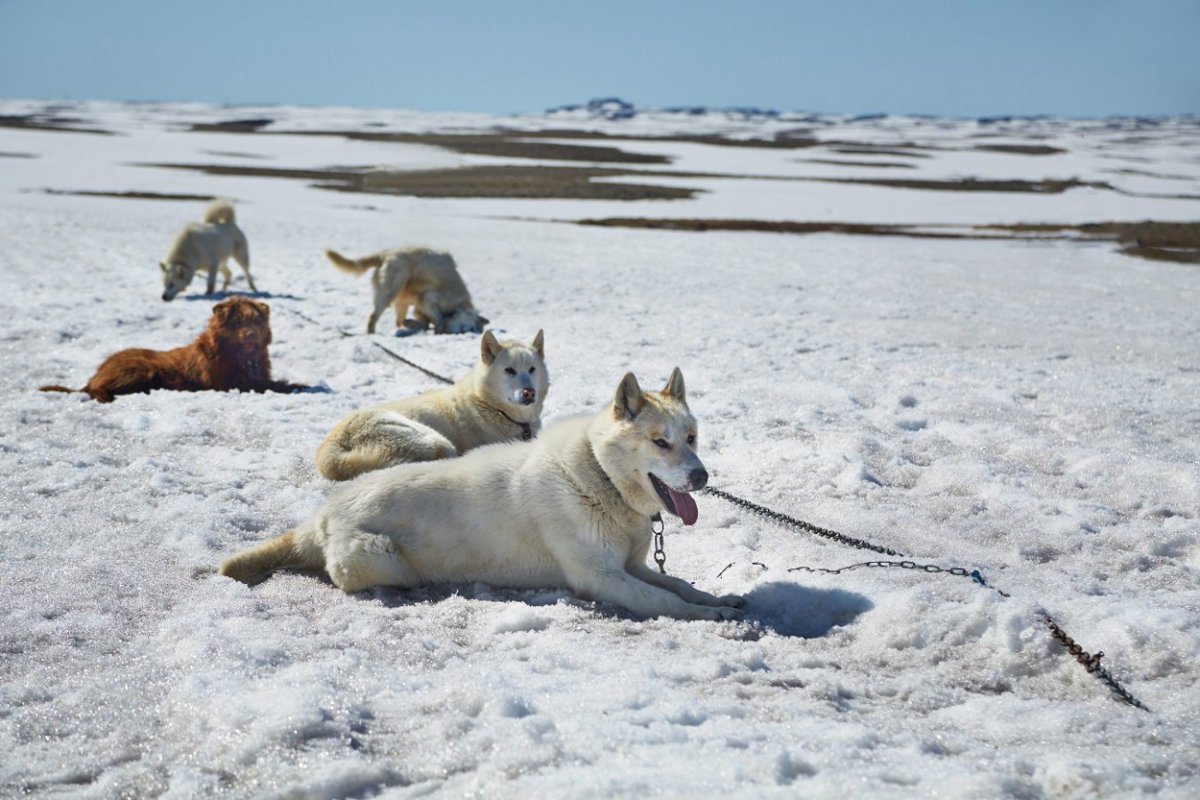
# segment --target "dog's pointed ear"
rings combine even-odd
[[[532,345],[536,351],[540,358],[544,359],[545,355],[544,348],[544,330],[539,329],[532,342]]]
[[[492,331],[488,330],[483,335],[481,341],[481,359],[485,365],[490,366],[495,360],[502,348]]]
[[[633,420],[642,409],[644,402],[644,398],[636,377],[632,372],[627,372],[616,391],[613,404],[613,415],[616,420]]]
[[[165,262],[159,262],[160,271],[164,273],[166,273],[168,268]]]
[[[223,301],[213,306],[213,317],[222,321],[226,319],[230,310],[230,301]]]
[[[687,406],[684,378],[680,369],[675,367],[666,385],[661,393],[665,396]]]

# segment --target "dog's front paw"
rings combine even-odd
[[[717,597],[718,605],[731,607],[740,609],[745,607],[746,603],[745,597],[734,594],[730,594]]]
[[[735,619],[741,616],[742,612],[737,608],[726,606],[698,606],[689,618],[701,620],[720,621]]]

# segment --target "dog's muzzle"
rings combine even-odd
[[[520,400],[523,405],[531,405],[535,403],[536,399],[536,390],[532,388],[522,388],[520,395]]]

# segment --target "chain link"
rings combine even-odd
[[[706,487],[703,491],[771,520],[788,525],[843,544],[895,557],[904,557],[905,554],[891,549],[872,544],[863,540],[848,536],[832,530],[814,525],[712,487]]]
[[[878,560],[857,563],[838,568],[811,567],[803,565],[789,568],[787,572],[802,571],[812,573],[839,574],[861,568],[886,568],[891,567],[922,571],[928,573],[943,573],[963,577],[971,577],[971,573],[960,567],[942,567],[931,564],[921,564],[911,561],[888,561]]]
[[[1145,711],[1150,710],[1138,700],[1116,680],[1100,662],[1104,655],[1102,651],[1098,651],[1093,655],[1084,650],[1075,640],[1066,633],[1049,614],[1044,614],[1042,618],[1054,638],[1060,642],[1067,650],[1085,669],[1088,673],[1093,675],[1106,684],[1110,690],[1116,697],[1130,705]]]
[[[1010,594],[988,583],[978,569],[970,570],[956,566],[944,567],[907,560],[893,561],[875,560],[857,563],[837,568],[813,567],[802,565],[789,568],[788,572],[798,571],[836,575],[861,568],[899,568],[933,574],[944,574],[960,577],[968,577],[981,586],[995,592],[1006,599]],[[1053,638],[1060,642],[1085,670],[1106,684],[1115,697],[1131,706],[1146,711],[1150,710],[1120,684],[1100,663],[1104,653],[1089,654],[1047,614],[1043,614],[1042,619],[1049,629]],[[903,554],[805,522],[712,487],[707,487],[704,491],[774,521],[858,548],[898,556]],[[735,564],[730,563],[720,571],[718,577]],[[759,562],[751,562],[766,569],[766,565]]]
[[[395,359],[435,380],[451,386],[455,380],[434,372],[396,353],[372,338],[370,343],[388,355]],[[344,337],[350,338],[356,335],[352,333],[341,329],[324,325],[310,316],[299,310],[285,307],[287,311],[314,325],[334,331]]]
[[[651,518],[654,548],[653,558],[659,570],[660,574],[666,574],[665,565],[666,559],[664,547],[664,535],[665,525],[660,514],[656,514]]]

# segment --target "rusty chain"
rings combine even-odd
[[[1042,620],[1052,635],[1086,671],[1104,683],[1116,698],[1129,705],[1145,711],[1150,710],[1120,684],[1101,663],[1103,652],[1092,654],[1085,650],[1047,613],[1042,612]],[[801,566],[789,567],[788,572],[798,571],[836,575],[861,568],[898,568],[923,572],[929,574],[944,574],[967,578],[1007,599],[1012,595],[986,581],[979,569],[971,570],[956,566],[946,567],[907,560],[894,561],[877,560],[857,563],[837,568]],[[720,490],[708,487],[704,491],[777,522],[863,549],[895,555],[901,554],[871,544],[797,519]],[[731,562],[718,573],[718,577],[731,567]],[[765,569],[769,568],[760,562],[751,562]]]
[[[1127,704],[1145,711],[1150,710],[1118,682],[1100,662],[1104,655],[1102,651],[1098,651],[1093,655],[1084,650],[1080,645],[1061,628],[1049,614],[1043,614],[1043,621],[1051,631],[1051,635],[1063,645],[1067,650],[1085,669],[1088,673],[1093,675],[1106,684],[1112,693]]]

